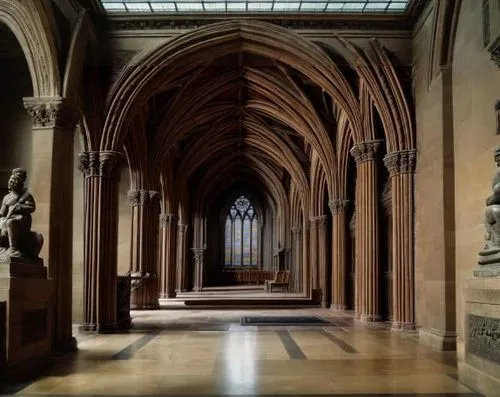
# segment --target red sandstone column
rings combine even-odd
[[[359,267],[356,267],[356,273],[359,278],[357,285],[359,289],[358,302],[359,308],[358,312],[362,321],[381,321],[380,300],[380,282],[379,243],[378,211],[379,207],[378,198],[377,171],[376,157],[381,141],[368,141],[357,144],[351,149],[351,153],[355,159],[357,168],[357,175],[356,204],[357,210],[356,243],[360,247],[356,251]]]
[[[187,265],[186,261],[187,257],[186,253],[187,251],[187,233],[188,227],[186,224],[178,223],[177,244],[177,254],[176,258],[177,264],[177,290],[185,293],[188,289],[187,280]]]
[[[151,190],[130,190],[128,194],[129,201],[132,208],[132,230],[131,253],[131,272],[147,276],[140,281],[140,286],[132,291],[131,296],[131,309],[154,309],[158,308],[158,291],[157,264],[157,247],[158,225],[159,203],[160,196],[159,192]]]
[[[25,98],[24,103],[27,113],[32,117],[33,127],[32,169],[29,177],[31,182],[29,188],[33,194],[38,209],[33,216],[33,230],[43,233],[44,241],[41,256],[45,261],[49,277],[54,280],[55,288],[53,339],[54,348],[61,351],[76,350],[76,341],[72,336],[72,247],[73,215],[72,211],[73,193],[73,152],[74,130],[79,118],[79,112],[67,104],[63,98],[55,97],[53,98]]]
[[[347,266],[347,236],[346,211],[349,201],[341,199],[335,199],[328,202],[332,215],[332,274],[331,278],[332,282],[331,288],[332,302],[332,309],[339,310],[346,310],[346,285],[348,281]]]
[[[392,193],[392,217],[393,295],[393,330],[415,330],[414,289],[414,235],[413,212],[413,189],[416,155],[415,150],[388,153],[383,160],[390,174]]]
[[[85,198],[84,216],[85,220],[84,243],[84,327],[90,330],[97,330],[101,332],[107,332],[115,330],[117,326],[117,309],[116,300],[117,268],[118,193],[119,165],[123,157],[121,153],[111,151],[95,152],[80,153],[81,167],[85,174],[84,192]]]
[[[323,308],[329,307],[328,296],[328,289],[329,285],[327,278],[328,274],[327,269],[327,215],[321,215],[316,218],[317,228],[317,241],[318,263],[318,270],[319,286],[322,292],[321,304]]]
[[[177,256],[177,252],[176,248],[177,244],[177,235],[176,218],[174,214],[161,214],[160,217],[161,239],[162,248],[161,249],[160,274],[161,274],[160,293],[161,298],[174,298],[176,295],[176,276]]]
[[[310,235],[309,233],[310,248],[309,255],[310,253],[310,271],[311,289],[319,289],[319,282],[318,259],[318,224],[319,220],[316,218],[310,218]]]

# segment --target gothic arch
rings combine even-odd
[[[32,80],[34,97],[54,97],[60,95],[61,91],[61,85],[57,52],[50,27],[47,7],[44,2],[33,0],[27,0],[23,2],[8,0],[0,0],[0,22],[5,23],[16,37],[26,57]]]

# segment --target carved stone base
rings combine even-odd
[[[36,271],[46,274],[46,270],[41,270],[37,265],[25,263],[4,263],[0,266],[3,274],[0,278],[0,301],[5,301],[5,327],[7,331],[5,362],[5,368],[0,375],[12,382],[36,376],[46,369],[52,348],[52,323],[54,295],[54,284],[52,280],[33,277]],[[28,276],[24,278],[19,276],[24,272]]]
[[[500,277],[500,264],[495,264],[497,265],[483,265],[476,267],[473,271],[474,276],[477,277]]]
[[[365,322],[377,322],[382,321],[382,319],[381,315],[362,314],[360,316],[360,321]]]
[[[464,354],[459,356],[459,377],[461,382],[487,396],[496,396],[500,387],[500,277],[480,277],[466,280],[464,287],[465,303]]]
[[[457,337],[455,332],[447,332],[434,329],[419,328],[419,342],[423,345],[427,346],[439,351],[456,351],[456,341]]]
[[[31,259],[15,257],[11,257],[0,260],[0,277],[11,278],[28,278],[47,279],[47,268],[43,266],[43,260],[39,258],[35,259]]]
[[[413,323],[405,323],[394,321],[391,327],[391,331],[398,332],[412,332],[416,330],[416,325]]]

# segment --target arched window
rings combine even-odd
[[[230,267],[247,267],[258,266],[258,246],[257,242],[258,238],[258,226],[257,217],[253,205],[246,197],[242,195],[236,199],[230,208],[226,217],[224,231],[225,229],[225,266]]]

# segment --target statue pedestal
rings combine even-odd
[[[458,351],[459,362],[458,367],[460,381],[487,396],[497,396],[500,389],[500,276],[495,277],[495,268],[488,265],[474,269],[474,274],[489,274],[491,276],[475,277],[466,281],[464,286],[465,306],[464,345]]]
[[[47,279],[47,270],[40,259],[33,260],[21,258],[11,258],[0,261],[0,302],[4,302],[4,316],[0,315],[0,320],[5,323],[0,325],[7,331],[0,342],[0,346],[5,346],[0,351],[0,366],[5,367],[0,369],[0,377],[9,380],[20,380],[35,376],[47,367],[47,362],[50,358],[52,346],[52,324],[54,293],[54,285],[52,280]]]

